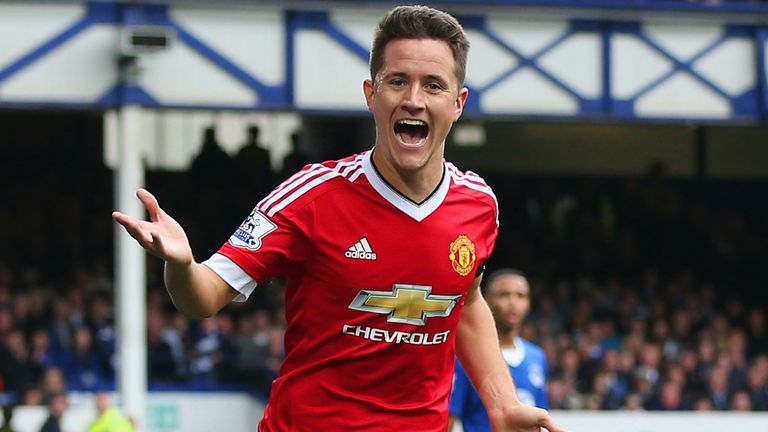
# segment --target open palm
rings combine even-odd
[[[139,199],[145,207],[149,215],[149,221],[138,219],[116,211],[112,213],[113,219],[122,225],[135,240],[150,253],[168,262],[183,265],[192,262],[193,256],[187,236],[180,224],[160,208],[158,201],[151,193],[144,189],[139,189],[136,194]]]

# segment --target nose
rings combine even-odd
[[[419,111],[425,109],[425,102],[424,95],[422,89],[418,86],[411,86],[404,94],[401,103],[401,107],[405,110],[409,112]]]

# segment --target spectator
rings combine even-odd
[[[765,310],[758,308],[752,308],[749,312],[747,325],[748,341],[748,356],[750,359],[755,357],[755,356],[768,353],[768,323],[766,319],[766,314]]]
[[[272,327],[270,321],[270,317],[267,311],[261,309],[241,318],[238,334],[235,339],[235,344],[238,355],[235,366],[237,375],[245,382],[253,382],[255,386],[267,394],[275,375],[268,364],[270,353],[270,343]]]
[[[621,358],[619,352],[615,350],[609,350],[603,355],[600,373],[604,374],[605,384],[605,390],[601,404],[601,409],[618,409],[623,406],[631,385],[631,376],[628,372],[621,369]]]
[[[751,398],[754,409],[763,411],[768,410],[768,357],[765,355],[757,357],[748,370],[746,388]]]
[[[44,371],[42,381],[41,388],[43,401],[46,403],[52,399],[56,394],[64,394],[68,389],[62,370],[58,367],[49,367]]]
[[[268,351],[265,363],[265,369],[267,376],[273,380],[277,377],[280,370],[280,368],[285,356],[284,343],[285,333],[285,329],[281,327],[271,328],[269,334]]]
[[[649,401],[647,409],[652,410],[657,410],[670,411],[687,409],[682,398],[682,391],[680,385],[675,382],[670,381],[661,383],[659,394]]]
[[[248,127],[248,137],[246,141],[239,151],[235,159],[246,196],[255,197],[264,197],[274,186],[274,176],[271,163],[269,151],[260,145],[260,128],[256,125],[252,125]],[[248,209],[241,209],[241,213],[247,213]],[[253,198],[243,200],[249,203]]]
[[[71,343],[72,325],[70,321],[70,303],[66,301],[52,301],[52,322],[47,326],[50,337],[51,348],[55,354],[71,349]]]
[[[65,394],[56,394],[51,399],[48,406],[49,408],[49,415],[41,427],[39,432],[63,432],[61,425],[61,421],[68,405]]]
[[[75,330],[73,341],[73,351],[65,353],[62,357],[61,367],[65,377],[72,389],[91,391],[98,389],[105,385],[103,365],[100,356],[94,352],[91,331],[86,327],[80,327]]]
[[[93,295],[88,304],[88,311],[86,320],[86,324],[92,336],[93,342],[93,351],[99,359],[100,367],[104,374],[111,374],[111,370],[113,369],[114,357],[116,349],[116,336],[113,324],[113,314],[111,306],[112,302],[106,294],[100,292]]]
[[[727,410],[730,406],[730,399],[728,389],[728,379],[727,372],[720,368],[715,368],[711,370],[709,380],[709,397],[715,410]]]
[[[713,411],[714,407],[712,401],[709,397],[701,395],[696,398],[694,404],[694,411]]]
[[[753,410],[752,400],[748,392],[742,390],[734,393],[731,400],[731,405],[730,409],[733,411],[742,411],[747,412]]]
[[[4,337],[4,342],[0,347],[0,373],[7,389],[18,395],[22,394],[23,390],[35,382],[35,378],[33,368],[29,361],[29,353],[24,334],[21,330],[13,330],[9,331]]]
[[[200,321],[200,325],[192,345],[190,365],[190,377],[193,383],[206,384],[215,384],[219,379],[222,368],[221,363],[225,361],[226,352],[225,341],[216,318],[207,318]]]
[[[201,150],[194,159],[188,171],[189,182],[194,188],[196,195],[193,204],[192,212],[195,234],[192,238],[197,250],[201,250],[205,253],[214,251],[225,241],[232,225],[243,215],[238,212],[239,207],[235,202],[235,194],[238,177],[235,161],[223,150],[216,136],[216,129],[212,126],[205,129]]]
[[[149,310],[147,317],[147,348],[149,381],[155,383],[166,383],[177,382],[181,377],[177,375],[176,363],[171,346],[163,337],[164,323],[164,318],[159,311]]]
[[[190,348],[189,322],[184,316],[179,313],[174,313],[169,320],[171,325],[165,326],[162,332],[162,339],[170,346],[175,365],[175,376],[182,380],[186,380],[189,376],[188,358],[187,353]]]
[[[58,359],[50,347],[49,333],[45,330],[39,328],[34,330],[31,336],[31,351],[29,355],[30,365],[36,378],[41,377],[47,368],[55,366]]]
[[[199,190],[212,188],[220,190],[227,190],[228,186],[232,185],[235,181],[229,180],[231,173],[236,172],[234,163],[230,157],[221,147],[216,137],[216,131],[215,127],[211,126],[204,130],[202,147],[200,151],[193,161],[189,170],[192,181]]]
[[[298,131],[291,134],[291,150],[284,158],[282,164],[282,168],[280,172],[280,180],[284,180],[298,171],[310,162],[309,158],[305,153],[302,147],[301,135]]]

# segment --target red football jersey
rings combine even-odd
[[[376,171],[369,151],[342,160],[310,165],[287,180],[260,202],[220,251],[205,262],[241,294],[237,299],[243,301],[257,285],[273,275],[286,275],[286,312],[285,358],[260,425],[260,431],[446,431],[454,362],[456,329],[467,291],[494,248],[498,224],[497,204],[491,189],[473,172],[464,173],[446,162],[442,181],[432,195],[419,205],[396,192]]]

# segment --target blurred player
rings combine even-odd
[[[546,380],[547,366],[544,350],[520,337],[521,328],[530,308],[530,288],[527,279],[521,272],[511,269],[502,269],[491,274],[484,285],[483,294],[494,316],[502,355],[510,370],[516,385],[517,396],[522,403],[548,409],[548,400],[546,390]],[[461,422],[465,432],[487,432],[491,431],[488,415],[479,396],[473,387],[461,364],[457,362],[453,389],[450,402],[451,428],[454,423]]]
[[[244,301],[257,285],[276,275],[287,275],[285,358],[258,430],[263,431],[445,431],[448,423],[448,405],[456,351],[487,407],[497,431],[538,431],[540,426],[560,432],[546,411],[521,404],[516,396],[514,384],[499,351],[493,319],[479,289],[483,266],[493,249],[497,233],[497,206],[490,188],[474,173],[464,173],[443,160],[446,135],[463,110],[468,92],[463,86],[469,44],[463,29],[451,15],[427,7],[399,6],[385,15],[376,32],[371,55],[371,78],[363,82],[364,97],[377,125],[374,149],[337,161],[307,166],[281,184],[258,204],[219,252],[203,263],[196,263],[183,228],[160,208],[155,198],[144,189],[137,192],[152,221],[141,221],[116,212],[113,217],[150,252],[166,260],[166,286],[176,306],[190,317],[211,316],[231,301]]]

